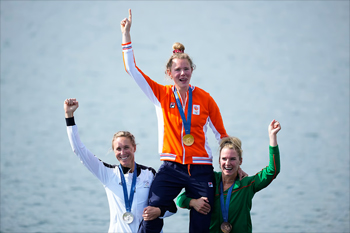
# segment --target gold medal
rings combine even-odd
[[[191,146],[194,142],[194,137],[190,134],[186,134],[183,138],[183,143],[187,146]]]
[[[231,224],[227,222],[223,222],[221,225],[221,229],[223,233],[230,233],[232,229],[232,225]]]
[[[125,212],[122,217],[124,221],[128,224],[132,223],[134,219],[134,217],[132,213],[130,212]]]

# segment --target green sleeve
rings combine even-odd
[[[270,146],[269,145],[269,150],[270,156],[269,165],[256,174],[254,179],[255,181],[254,187],[254,191],[257,192],[266,187],[272,182],[272,180],[276,178],[280,171],[280,156],[279,149],[278,145],[274,147]]]
[[[186,194],[186,192],[184,192],[180,194],[177,198],[176,204],[180,207],[183,208],[191,209],[190,208],[189,204],[192,199],[187,197]]]

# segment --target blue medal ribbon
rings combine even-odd
[[[221,180],[220,185],[220,201],[222,214],[224,222],[228,222],[228,213],[230,201],[232,189],[235,183],[235,182],[232,184],[228,191],[227,195],[226,202],[224,201],[223,188],[223,184]]]
[[[189,101],[188,105],[188,109],[187,120],[186,119],[182,106],[181,102],[177,93],[176,88],[174,88],[174,93],[176,101],[177,106],[179,110],[183,123],[185,129],[185,133],[188,134],[190,134],[191,130],[191,124],[192,106],[192,89],[193,88],[189,87],[189,97],[188,101]]]
[[[134,167],[134,169],[132,181],[130,193],[129,198],[128,197],[127,192],[127,188],[125,179],[122,168],[121,163],[119,166],[120,173],[122,185],[123,187],[124,198],[126,209],[127,212],[131,212],[131,208],[135,191],[136,184],[137,170],[137,166],[135,162]]]

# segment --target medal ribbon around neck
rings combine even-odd
[[[223,183],[221,180],[220,185],[220,201],[222,213],[223,218],[224,222],[228,222],[228,212],[230,201],[232,189],[235,183],[235,182],[231,185],[228,191],[227,195],[226,202],[224,201],[223,188]]]
[[[188,109],[187,120],[186,119],[182,105],[176,90],[176,86],[174,89],[174,93],[177,105],[178,108],[182,119],[186,134],[190,134],[191,128],[191,124],[192,106],[192,89],[193,88],[189,87],[189,96],[188,101],[189,101],[188,105]]]
[[[127,188],[125,179],[122,168],[121,164],[120,163],[119,167],[121,178],[123,188],[124,198],[126,209],[127,212],[131,212],[131,208],[135,191],[136,184],[137,170],[137,166],[135,162],[134,164],[134,169],[132,181],[129,198],[128,197],[127,192]]]

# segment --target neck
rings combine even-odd
[[[187,88],[181,88],[181,89],[177,87],[176,88],[176,89],[178,92],[180,96],[183,103],[185,103],[187,92],[189,88],[189,86],[185,87]]]
[[[225,174],[222,174],[222,179],[223,185],[232,185],[235,181],[237,177],[237,173],[234,174],[230,176],[226,176]]]
[[[129,173],[133,173],[135,168],[135,164],[133,163],[130,169]]]
[[[134,171],[135,165],[134,164],[130,167],[125,167],[121,165],[123,170],[123,172],[124,174],[129,173],[133,173]]]

